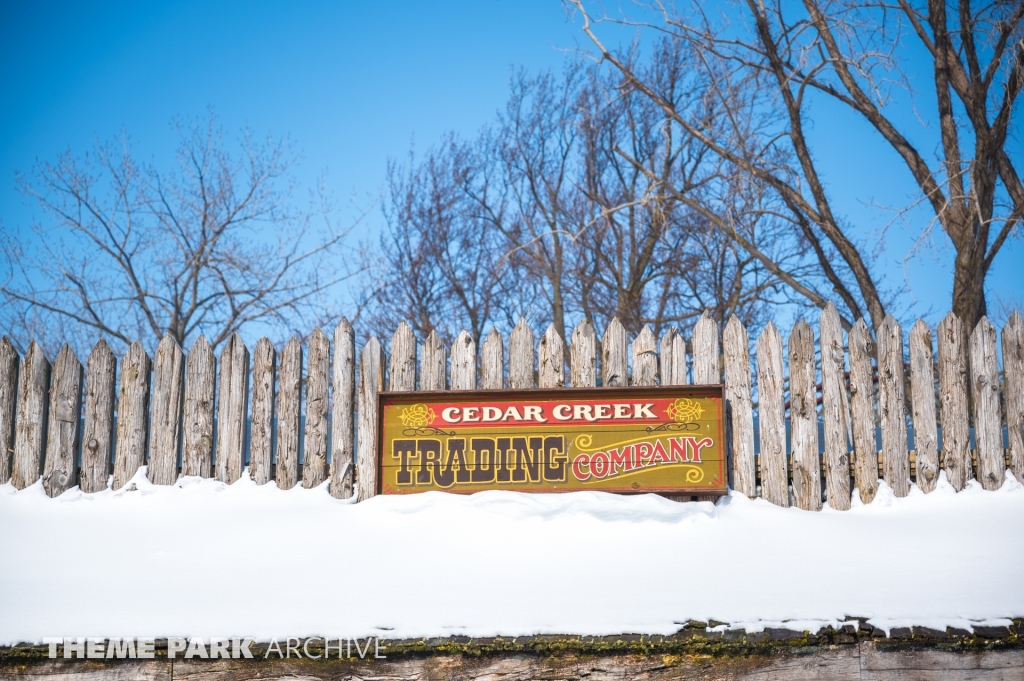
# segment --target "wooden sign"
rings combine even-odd
[[[379,394],[378,493],[401,494],[437,490],[462,493],[496,489],[538,492],[593,490],[624,493],[645,493],[719,495],[727,493],[722,386],[676,386],[668,387],[496,391],[384,392]]]

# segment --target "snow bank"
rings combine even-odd
[[[715,619],[752,630],[781,625],[813,629],[852,616],[868,617],[875,626],[961,626],[1024,615],[1024,488],[1010,476],[1000,491],[985,493],[975,481],[959,495],[943,480],[935,492],[896,499],[883,484],[875,503],[845,512],[784,509],[734,493],[718,503],[676,503],[650,494],[630,497],[594,492],[541,495],[500,491],[461,496],[439,493],[377,498],[358,504],[333,500],[325,489],[280,491],[272,484],[257,487],[246,475],[234,486],[190,477],[169,488],[149,485],[143,468],[134,480],[137,490],[84,495],[76,488],[55,499],[46,498],[40,482],[23,491],[0,485],[0,643],[37,642],[49,636],[254,636],[257,640],[304,635],[410,637],[460,635],[671,633],[689,619]]]

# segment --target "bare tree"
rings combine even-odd
[[[566,288],[567,272],[572,268],[573,236],[580,230],[573,201],[579,198],[572,184],[577,157],[579,129],[577,123],[581,75],[579,65],[570,63],[560,78],[549,72],[531,76],[521,71],[512,79],[510,99],[500,114],[496,131],[488,137],[490,153],[496,161],[490,184],[500,186],[504,212],[494,211],[495,202],[478,197],[481,211],[531,271],[551,310],[550,319],[561,337],[566,338],[566,318],[569,307]]]
[[[601,54],[635,88],[660,106],[672,119],[721,158],[777,192],[796,236],[812,247],[823,275],[854,318],[866,311],[876,327],[887,311],[864,236],[857,238],[834,209],[807,132],[808,108],[816,97],[829,97],[864,118],[901,158],[955,249],[952,309],[971,326],[985,313],[984,279],[998,251],[1024,218],[1024,191],[1006,142],[1011,139],[1015,104],[1024,81],[1024,4],[999,1],[973,7],[968,0],[888,3],[853,0],[771,4],[749,0],[724,8],[720,17],[702,3],[693,3],[687,12],[659,0],[642,6],[641,14],[653,9],[653,18],[638,21],[620,17],[612,21],[646,27],[685,43],[699,58],[695,63],[706,76],[708,97],[733,113],[714,129],[676,107],[656,83],[645,78],[622,56],[605,47],[596,33],[594,21],[583,0],[569,0],[584,19],[583,29]],[[912,91],[916,81],[907,74],[914,37],[930,58],[940,134],[939,153],[931,162],[892,116],[894,87]],[[791,275],[787,282],[818,306],[828,298]],[[759,111],[773,114],[768,125],[751,128],[748,120]],[[734,8],[746,15],[740,22],[732,20]]]
[[[577,221],[588,225],[579,234],[580,265],[575,277],[585,317],[605,321],[615,314],[634,334],[649,322],[659,334],[662,326],[696,318],[709,309],[722,323],[733,313],[753,324],[777,280],[764,272],[760,262],[734,247],[694,205],[715,216],[736,212],[746,199],[740,186],[723,175],[724,168],[701,141],[684,131],[654,103],[623,81],[620,75],[591,68],[580,122],[583,154],[581,189],[591,207],[592,218]],[[704,107],[702,81],[689,78],[688,58],[677,41],[661,41],[650,61],[633,67],[654,83],[680,108],[702,108],[706,116],[717,115]],[[774,222],[748,206],[742,230],[754,244],[771,235]],[[787,262],[801,255],[799,248],[789,255],[776,251],[777,260]],[[745,193],[761,196],[748,185]]]
[[[368,331],[388,339],[399,321],[405,319],[422,338],[434,330],[450,344],[464,326],[478,342],[483,337],[486,325],[499,319],[510,320],[513,310],[520,307],[529,284],[521,279],[512,287],[512,274],[519,257],[507,255],[509,250],[503,235],[492,227],[493,220],[502,220],[503,209],[499,198],[492,199],[483,157],[474,146],[449,135],[442,143],[428,150],[421,161],[411,156],[407,165],[389,164],[386,194],[383,205],[387,226],[374,249],[365,250],[369,292],[364,316]],[[481,205],[487,207],[487,217],[481,216]]]
[[[339,256],[347,230],[336,226],[321,186],[304,209],[296,205],[291,169],[296,159],[285,143],[270,139],[261,144],[244,130],[236,154],[231,154],[213,117],[203,125],[176,126],[181,139],[174,170],[166,171],[136,162],[127,140],[98,146],[94,153],[77,159],[68,151],[53,163],[41,163],[30,177],[19,177],[23,194],[37,202],[44,218],[22,233],[7,233],[2,241],[7,273],[1,289],[3,314],[16,334],[41,336],[53,344],[68,340],[80,346],[101,335],[126,344],[140,338],[151,347],[167,332],[182,346],[202,332],[215,347],[248,323],[287,329],[327,316],[325,294],[352,274]]]
[[[513,326],[521,313],[539,327],[551,322],[564,339],[569,319],[583,317],[603,326],[616,314],[632,332],[649,323],[658,331],[711,309],[721,321],[733,313],[756,325],[769,301],[789,300],[778,276],[727,238],[707,216],[728,220],[734,232],[771,255],[774,260],[803,273],[806,247],[796,241],[775,239],[779,222],[768,213],[765,186],[743,181],[649,99],[593,65],[575,61],[559,75],[515,73],[509,99],[494,124],[469,143],[450,138],[406,166],[392,165],[385,209],[389,226],[374,254],[367,317],[377,332],[388,336],[401,319],[407,319],[422,336],[436,328],[448,341],[458,330],[452,319],[465,319],[478,339],[488,324]],[[702,91],[683,77],[687,67],[678,51],[669,50],[649,68],[656,76],[678,84],[680,98],[702,105]]]

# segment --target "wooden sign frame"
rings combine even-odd
[[[451,391],[383,391],[378,394],[376,465],[378,494],[404,494],[435,490],[462,494],[494,489],[538,492],[594,490],[627,494],[652,493],[667,495],[723,495],[728,492],[724,390],[722,385]]]

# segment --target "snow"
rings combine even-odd
[[[245,475],[234,485],[190,477],[166,488],[150,485],[142,468],[128,490],[85,495],[76,488],[49,500],[38,483],[23,491],[0,485],[0,645],[76,636],[251,636],[259,640],[297,636],[413,638],[422,636],[563,634],[672,633],[688,620],[718,620],[749,631],[778,626],[810,631],[858,615],[883,628],[916,625],[938,628],[1004,623],[1024,613],[1024,487],[1010,476],[999,491],[986,492],[975,482],[958,494],[943,479],[934,492],[897,499],[883,483],[875,502],[845,512],[784,509],[734,493],[718,502],[676,503],[653,495],[621,496],[597,492],[535,494],[499,491],[463,496],[440,493],[379,497],[358,504],[332,499],[325,488],[279,491],[273,483],[259,487]]]

